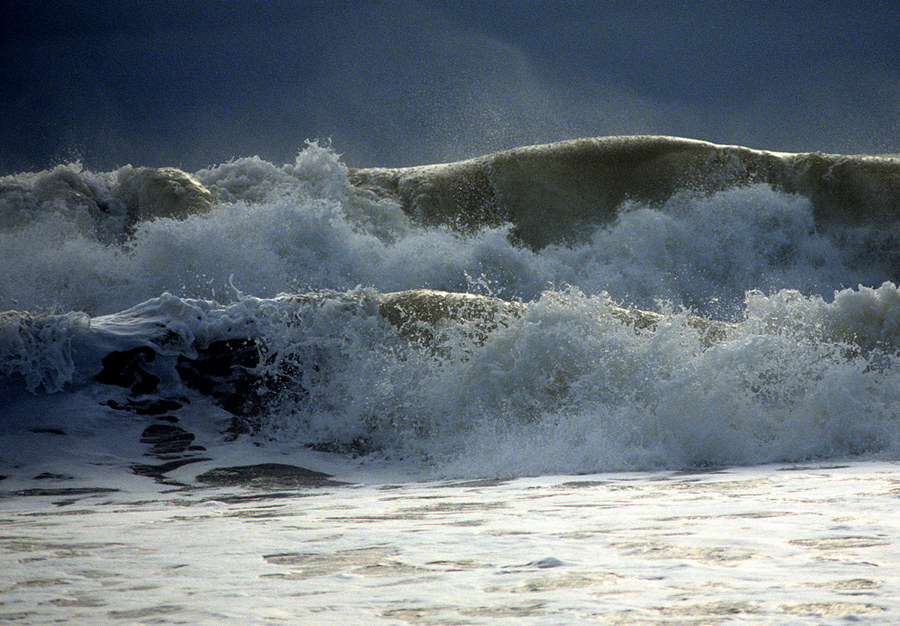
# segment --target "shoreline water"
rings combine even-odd
[[[622,623],[717,622],[733,619],[752,622],[843,623],[849,618],[888,624],[900,613],[900,581],[892,574],[900,564],[897,521],[883,513],[893,505],[900,480],[897,463],[855,462],[721,469],[705,472],[650,472],[489,480],[351,484],[304,489],[221,487],[184,489],[135,487],[112,493],[82,494],[65,503],[51,495],[0,499],[4,528],[2,582],[5,618],[23,620],[210,622],[225,620],[275,621],[312,619],[327,623],[348,620],[365,623],[528,623],[598,619]]]

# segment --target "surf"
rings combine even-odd
[[[777,153],[664,137],[612,137],[519,148],[461,162],[396,169],[349,168],[330,146],[312,142],[287,165],[246,156],[189,174],[170,168],[127,167],[96,173],[74,163],[0,179],[0,256],[6,277],[0,292],[0,388],[12,408],[6,427],[60,431],[81,433],[102,421],[104,434],[140,423],[136,439],[178,455],[142,471],[159,479],[208,450],[240,439],[362,458],[409,459],[448,475],[505,476],[763,463],[864,456],[890,459],[900,456],[896,422],[900,303],[896,208],[896,158]],[[66,416],[65,405],[79,406],[78,417]]]

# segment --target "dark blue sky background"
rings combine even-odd
[[[458,159],[512,146],[583,136],[643,133],[671,134],[779,150],[883,153],[900,151],[900,2],[582,2],[455,0],[406,0],[379,2],[300,1],[132,2],[67,1],[23,2],[16,0],[0,5],[0,172],[38,169],[77,158],[95,170],[125,165],[173,165],[192,170],[239,156],[259,155],[279,163],[291,160],[307,139],[329,138],[350,165],[404,165]]]

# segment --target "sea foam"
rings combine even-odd
[[[896,220],[888,219],[896,164],[888,159],[775,154],[660,138],[621,138],[524,149],[460,163],[398,170],[350,170],[329,147],[311,142],[290,165],[243,157],[190,175],[166,168],[88,172],[76,164],[0,179],[0,261],[6,279],[1,285],[0,369],[8,399],[48,393],[107,396],[109,355],[151,380],[153,393],[206,406],[224,402],[255,436],[334,452],[417,459],[438,472],[459,475],[501,475],[756,463],[863,455],[900,458],[897,423],[899,307]],[[637,162],[636,171],[607,189],[604,182]],[[247,404],[232,402],[237,389],[248,395]]]

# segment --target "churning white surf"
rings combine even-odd
[[[259,423],[262,435],[278,440],[349,449],[361,443],[386,455],[430,460],[437,472],[464,475],[500,475],[788,461],[870,454],[894,459],[900,452],[897,432],[900,380],[896,351],[900,291],[889,283],[876,290],[844,291],[831,303],[794,292],[748,295],[747,318],[712,340],[685,314],[663,315],[655,326],[642,329],[622,319],[608,298],[572,292],[549,292],[473,339],[471,321],[446,325],[426,343],[409,340],[380,314],[376,291],[272,300],[246,299],[228,307],[166,296],[119,314],[92,319],[69,315],[4,320],[1,363],[7,376],[20,376],[34,392],[84,387],[98,371],[104,354],[148,343],[159,348],[156,372],[166,379],[166,357],[174,358],[217,338],[259,336],[268,354],[277,355],[259,375],[279,379]]]
[[[96,174],[73,164],[0,179],[0,310],[19,310],[0,319],[0,369],[6,389],[76,394],[89,387],[105,352],[150,344],[173,359],[213,340],[251,335],[271,357],[257,373],[278,379],[257,422],[259,436],[334,449],[367,449],[391,457],[419,459],[443,474],[506,475],[753,463],[865,455],[900,459],[897,345],[900,335],[897,221],[884,217],[896,175],[889,160],[765,155],[692,142],[639,139],[613,144],[614,151],[654,148],[640,172],[669,181],[703,164],[708,185],[676,185],[657,198],[628,192],[590,218],[584,197],[576,213],[553,223],[576,183],[547,165],[561,154],[571,157],[572,145],[522,151],[549,160],[523,161],[514,154],[427,169],[350,171],[331,149],[312,143],[291,164],[280,166],[255,158],[241,158],[191,174],[137,167]],[[397,327],[378,307],[387,293],[424,288],[499,297],[519,308],[501,324],[474,330],[471,318],[443,321],[424,342]],[[829,176],[819,161],[873,193],[872,209],[821,204],[822,193],[784,182],[782,169],[802,170],[795,180]],[[449,177],[451,190],[470,183],[491,193],[482,211],[434,218]],[[535,195],[503,205],[520,171],[547,176],[528,187]],[[622,320],[620,304],[660,314],[650,327]],[[725,330],[711,341],[694,316],[711,319]],[[627,184],[652,190],[660,187],[639,178]],[[543,219],[557,231],[536,238]],[[172,330],[163,347],[159,329]]]

